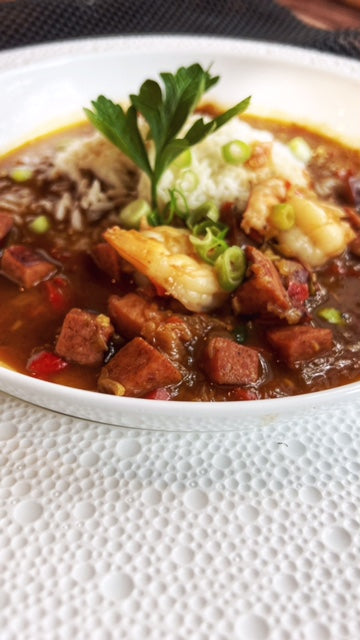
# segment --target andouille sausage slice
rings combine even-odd
[[[208,339],[203,354],[202,367],[209,379],[218,384],[239,385],[245,385],[254,383],[259,379],[261,367],[259,353],[254,349],[238,344],[230,338],[216,336]]]
[[[110,296],[108,303],[109,316],[119,333],[129,339],[138,336],[142,337],[153,346],[169,356],[171,360],[186,362],[186,350],[184,345],[194,336],[186,317],[159,309],[156,303],[145,299],[134,293],[129,293],[122,297],[115,295]]]
[[[172,364],[168,358],[146,342],[142,337],[136,337],[119,350],[113,357],[102,369],[98,383],[99,390],[103,392],[136,397],[144,396],[158,388],[179,383],[182,378],[180,371]]]
[[[96,314],[76,308],[72,308],[67,314],[62,325],[55,349],[57,354],[69,361],[84,365],[93,366],[102,364],[104,355],[108,348],[108,343],[114,331],[114,329],[108,317],[102,314]]]
[[[128,339],[141,335],[145,324],[151,321],[153,324],[152,331],[154,331],[157,325],[169,315],[166,312],[159,310],[158,306],[154,303],[146,300],[135,293],[129,293],[121,297],[116,295],[110,296],[108,302],[108,313],[117,330]]]
[[[333,345],[333,335],[331,329],[319,328],[306,325],[298,325],[296,326],[275,328],[267,331],[267,338],[270,344],[278,353],[279,357],[291,366],[297,362],[309,360],[331,349]]]
[[[12,245],[4,250],[1,262],[1,270],[7,277],[26,289],[28,289],[36,285],[40,282],[46,279],[56,272],[57,268],[55,264],[49,261],[39,253],[23,245]]]
[[[239,287],[236,291],[233,298],[233,306],[235,313],[248,315],[254,313],[269,314],[282,318],[286,318],[290,323],[297,322],[300,317],[298,310],[294,308],[282,282],[279,273],[271,260],[255,247],[246,246],[246,256],[248,264],[247,274],[247,278]]]

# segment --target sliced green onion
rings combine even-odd
[[[239,247],[234,245],[234,246],[227,248],[217,259],[215,263],[215,268],[219,281],[221,287],[226,291],[230,292],[236,289],[241,283],[244,278],[246,270],[246,260],[244,251]]]
[[[190,167],[192,163],[192,154],[190,149],[187,149],[184,151],[174,160],[173,165],[175,167],[178,169],[184,169]]]
[[[122,226],[126,229],[138,229],[140,225],[141,220],[146,217],[151,213],[151,208],[149,204],[146,200],[141,199],[137,199],[130,203],[122,209],[119,215],[119,221]]]
[[[28,225],[31,230],[35,233],[39,234],[43,234],[47,232],[50,228],[51,227],[50,222],[47,216],[45,215],[39,215]]]
[[[309,162],[312,156],[312,151],[309,145],[302,137],[299,136],[292,139],[288,144],[289,147],[293,154],[300,160],[305,163]]]
[[[318,311],[317,315],[321,318],[332,324],[342,325],[345,324],[345,320],[342,314],[338,309],[329,307],[330,308],[324,308]]]
[[[24,166],[17,166],[12,169],[10,173],[10,177],[11,177],[13,181],[18,182],[18,183],[25,182],[31,179],[33,175],[33,170],[28,167]]]
[[[210,220],[205,220],[197,224],[192,227],[192,232],[196,237],[200,237],[205,235],[208,228],[212,230],[214,236],[224,239],[229,231],[229,227],[221,222],[213,222]]]
[[[175,187],[169,190],[170,198],[170,202],[166,205],[165,209],[169,209],[167,210],[172,214],[167,216],[167,220],[172,220],[175,214],[182,219],[186,219],[189,214],[189,207],[186,196],[181,189]],[[169,221],[166,221],[165,224],[169,224]]]
[[[279,203],[281,204],[274,205],[270,213],[269,217],[269,221],[277,230],[281,231],[285,231],[290,229],[294,226],[295,222],[295,211],[293,206],[289,203]]]
[[[187,219],[187,226],[191,229],[203,221],[217,222],[219,220],[220,214],[219,210],[215,202],[210,200],[211,201],[207,201],[195,209],[191,211]]]
[[[229,142],[222,146],[222,154],[225,161],[226,162],[233,165],[239,165],[243,164],[251,157],[252,151],[250,146],[246,143],[240,140],[234,140]]]
[[[220,233],[219,235],[217,228],[207,226],[205,236],[201,237],[193,235],[190,236],[190,240],[198,254],[203,260],[209,264],[213,265],[221,254],[228,248],[228,245]]]
[[[198,174],[191,169],[187,169],[182,171],[179,177],[176,182],[176,186],[183,191],[188,193],[192,193],[198,187],[200,182]]]

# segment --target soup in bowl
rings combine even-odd
[[[347,137],[329,133],[329,127],[309,124],[309,119],[279,117],[273,109],[253,109],[246,92],[224,106],[220,99],[223,76],[195,59],[184,59],[170,70],[159,67],[154,77],[146,78],[126,96],[112,99],[96,94],[82,102],[88,119],[37,137],[5,153],[0,161],[1,319],[1,385],[4,390],[53,409],[105,422],[156,428],[232,428],[273,423],[293,413],[294,408],[326,406],[330,398],[356,394],[359,379],[360,319],[357,294],[360,269],[360,224],[358,215],[360,182],[360,153]],[[255,54],[253,65],[259,75],[263,67]]]

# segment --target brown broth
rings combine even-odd
[[[22,221],[3,243],[3,247],[16,242],[39,248],[58,264],[60,273],[70,282],[71,302],[66,310],[56,311],[50,303],[46,282],[24,291],[4,276],[0,276],[0,361],[22,373],[27,373],[27,363],[31,354],[42,349],[53,349],[67,310],[73,306],[106,314],[108,297],[114,293],[121,295],[133,289],[134,285],[130,276],[125,275],[120,285],[114,282],[95,265],[90,255],[92,244],[100,240],[107,223],[106,219],[97,224],[89,224],[85,233],[72,231],[62,222],[52,222],[52,229],[44,235],[37,235],[29,230],[28,222],[34,217],[34,210],[22,214]],[[347,253],[316,272],[319,282],[328,292],[325,306],[337,307],[350,319],[345,331],[333,326],[336,346],[330,353],[309,363],[303,363],[292,369],[280,363],[264,339],[264,332],[268,325],[254,322],[247,322],[247,345],[259,349],[267,363],[263,383],[258,389],[260,397],[274,397],[319,390],[360,379],[360,360],[355,346],[360,344],[360,300],[359,293],[360,264],[357,258]],[[284,143],[295,136],[302,136],[316,151],[310,169],[314,182],[323,177],[325,169],[336,176],[360,174],[360,153],[296,124],[287,125],[253,117],[245,117],[252,126],[270,130]],[[87,132],[89,125],[80,125],[35,141],[17,150],[0,160],[0,200],[4,189],[1,184],[7,171],[20,162],[40,156],[50,156],[58,145]],[[232,397],[232,387],[216,385],[208,381],[194,357],[190,373],[174,392],[174,399],[194,401],[203,400],[226,400]],[[69,364],[68,368],[48,378],[63,385],[95,390],[100,368]],[[28,185],[32,191],[34,202],[55,197],[50,184],[40,182]],[[340,189],[334,193],[334,202],[346,203],[347,193]],[[316,326],[330,326],[314,313],[313,319]],[[160,302],[163,308],[172,307],[172,301],[162,298]],[[216,315],[228,318],[231,309],[227,307]],[[234,328],[243,321],[235,317],[230,320]],[[334,276],[333,263],[339,269],[340,275]]]

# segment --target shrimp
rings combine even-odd
[[[116,251],[138,271],[148,277],[153,284],[182,303],[185,308],[194,312],[208,312],[222,305],[228,295],[221,287],[213,266],[206,263],[196,254],[189,238],[189,231],[164,225],[154,228],[141,231],[131,230],[126,231],[116,226],[109,229],[103,234],[105,238]]]
[[[329,204],[320,200],[309,190],[303,193],[297,191],[280,178],[270,178],[255,186],[250,197],[241,225],[245,233],[250,233],[253,228],[265,239],[273,238],[277,240],[279,250],[284,256],[296,258],[310,267],[320,266],[329,259],[341,254],[355,235],[350,225],[344,219],[345,214],[341,208]],[[292,228],[285,230],[278,229],[271,222],[271,212],[274,206],[285,202],[289,203],[294,211],[294,224]]]
[[[251,193],[246,210],[245,210],[241,226],[248,235],[252,228],[267,237],[270,227],[268,219],[271,208],[275,205],[284,201],[287,194],[287,186],[284,180],[276,177],[272,177],[265,180],[254,186]]]
[[[295,210],[295,226],[287,231],[283,231],[278,234],[279,250],[285,255],[299,258],[304,263],[312,267],[323,265],[329,259],[341,254],[355,237],[355,233],[349,224],[344,219],[344,213],[342,209],[314,199],[308,199],[295,195],[288,200]]]

